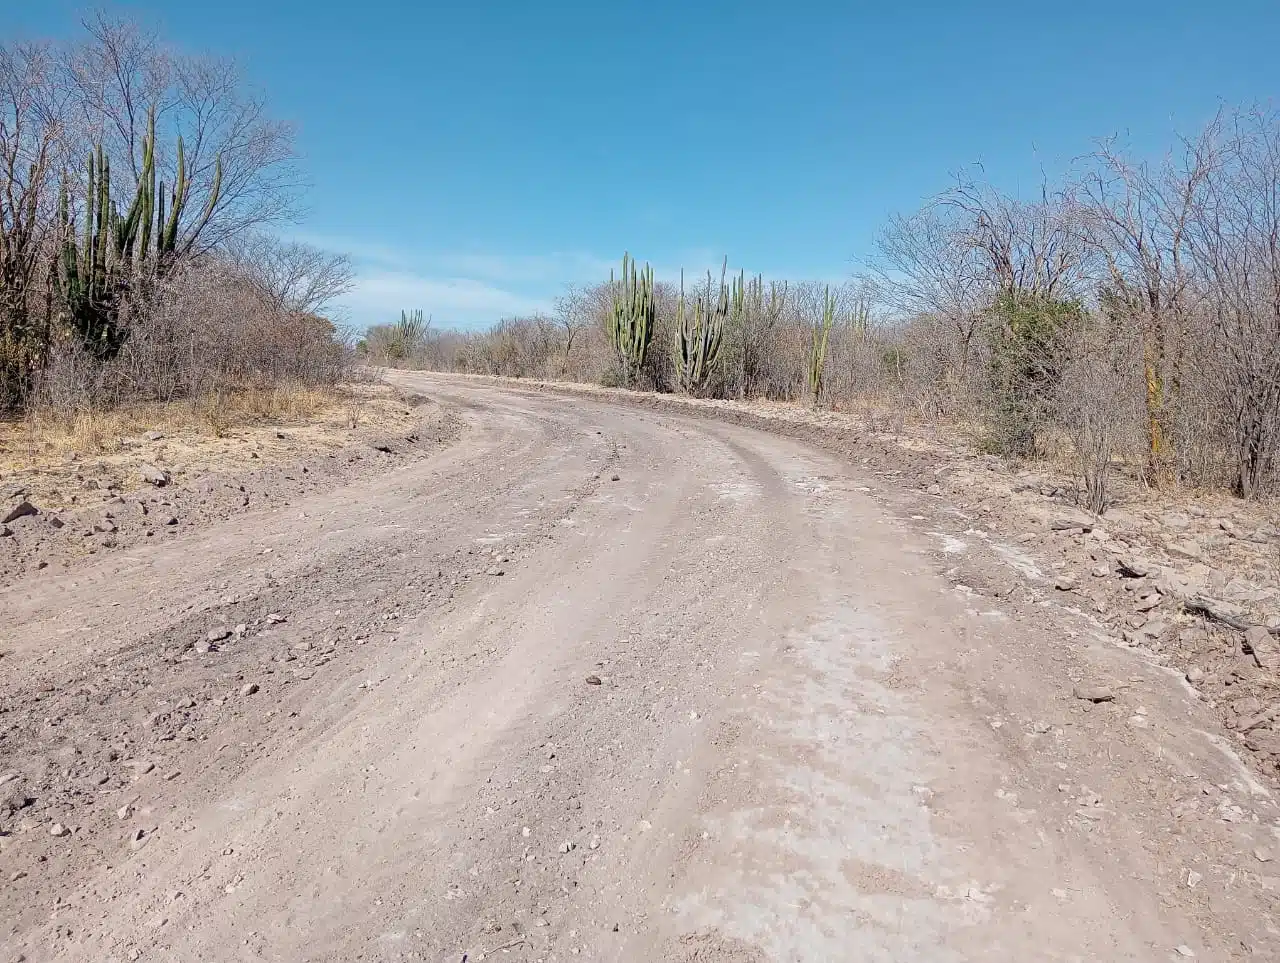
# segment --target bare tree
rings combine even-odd
[[[565,331],[565,341],[562,360],[559,373],[562,377],[568,374],[575,340],[583,331],[599,323],[608,309],[607,291],[601,286],[584,286],[569,284],[564,293],[554,300],[554,320]]]
[[[255,232],[231,238],[223,248],[224,255],[235,270],[252,283],[281,311],[308,314],[324,314],[336,300],[349,292],[354,282],[355,273],[349,257],[343,254],[335,254],[304,243],[284,241],[270,234]]]
[[[1188,223],[1200,194],[1217,161],[1209,147],[1216,139],[1219,120],[1215,119],[1200,137],[1201,150],[1189,144],[1181,157],[1169,155],[1159,166],[1132,160],[1119,150],[1113,140],[1104,142],[1090,159],[1093,165],[1081,181],[1082,198],[1086,201],[1085,236],[1104,262],[1108,281],[1102,305],[1122,322],[1136,323],[1141,334],[1148,423],[1149,468],[1154,481],[1168,477],[1173,459],[1174,410],[1181,386],[1192,297],[1192,271],[1188,259]]]
[[[1052,300],[1075,299],[1084,293],[1093,279],[1093,252],[1085,241],[1081,227],[1083,213],[1071,191],[1051,192],[1046,181],[1041,183],[1038,200],[1023,201],[1004,194],[988,184],[960,177],[954,187],[936,199],[935,204],[956,214],[957,242],[979,255],[983,286],[994,285],[999,291],[1033,295]]]
[[[49,311],[40,311],[33,301],[42,285],[48,295],[48,269],[58,170],[64,158],[63,96],[56,82],[54,53],[47,45],[22,44],[0,48],[0,406],[10,404],[22,391],[22,383],[37,361],[45,333],[41,331]]]
[[[294,214],[300,183],[290,128],[271,119],[232,61],[177,53],[144,28],[98,13],[84,23],[85,37],[76,43],[0,44],[0,405],[76,398],[95,404],[196,392],[204,374],[234,380],[330,378],[342,356],[332,325],[315,315],[351,285],[349,261],[307,247],[247,238],[246,234]],[[143,147],[154,119],[159,197],[173,196],[180,166],[187,205],[210,216],[178,218],[179,234],[159,272],[115,257],[110,298],[79,288],[70,266],[80,261],[78,223],[86,224],[87,186],[110,171],[110,205],[124,210],[144,173]],[[86,354],[76,343],[85,336],[76,309],[107,313],[124,334],[109,357]],[[99,145],[104,155],[90,173],[85,159]],[[185,372],[177,381],[166,372]]]
[[[99,142],[114,161],[114,171],[131,173],[134,187],[141,172],[142,144],[152,107],[157,112],[158,163],[169,185],[176,176],[178,136],[183,139],[185,175],[191,182],[188,205],[202,211],[212,194],[215,178],[220,182],[215,205],[206,225],[193,218],[178,246],[201,254],[240,234],[292,218],[303,182],[298,170],[291,126],[269,118],[262,98],[248,88],[234,61],[177,54],[163,44],[157,35],[137,25],[99,12],[83,23],[88,39],[66,52],[64,70],[74,102],[75,133],[83,151]]]
[[[1185,142],[1191,169],[1206,172],[1190,199],[1186,238],[1204,294],[1202,311],[1211,335],[1197,362],[1210,366],[1220,393],[1226,439],[1234,460],[1232,488],[1242,497],[1256,497],[1271,474],[1280,440],[1280,117],[1273,109],[1256,109],[1218,117],[1203,137]]]
[[[879,297],[905,317],[934,318],[954,339],[956,357],[953,375],[960,383],[969,379],[978,338],[997,299],[1002,293],[1025,294],[1050,300],[1079,297],[1087,288],[1093,274],[1092,251],[1082,238],[1080,205],[1069,191],[1054,193],[1042,183],[1038,200],[1022,201],[967,177],[958,177],[954,187],[937,196],[913,217],[894,217],[878,239],[878,256],[871,266]]]
[[[967,241],[952,212],[933,203],[910,217],[893,216],[877,238],[878,257],[870,264],[880,297],[891,308],[906,317],[931,318],[953,338],[957,354],[945,373],[949,381],[963,383],[967,379],[975,340],[985,311],[992,301],[994,292],[979,252]]]

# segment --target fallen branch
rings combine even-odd
[[[1190,613],[1202,615],[1209,619],[1226,625],[1239,631],[1246,632],[1252,628],[1259,627],[1247,621],[1240,615],[1228,609],[1225,604],[1202,596],[1187,598],[1183,603],[1184,609]],[[1280,634],[1280,628],[1267,628],[1272,635]]]
[[[479,954],[479,959],[485,959],[488,955],[498,951],[508,949],[526,941],[526,937],[521,935],[505,943],[492,948]],[[464,953],[462,957],[461,963],[468,963],[469,958],[469,954]]]

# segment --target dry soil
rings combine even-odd
[[[393,377],[461,428],[432,445],[361,464],[272,500],[228,507],[180,530],[14,576],[0,592],[0,915],[3,959],[49,960],[858,961],[1269,959],[1278,955],[1275,799],[1225,736],[1218,711],[1147,649],[1130,647],[1042,573],[1030,547],[980,526],[942,498],[799,439],[706,418],[419,373]]]

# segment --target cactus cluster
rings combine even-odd
[[[822,321],[813,323],[809,362],[809,385],[812,401],[815,406],[820,405],[823,392],[826,355],[829,335],[835,319],[835,301],[828,287],[824,290],[823,307]]]
[[[624,253],[620,280],[615,280],[611,271],[610,284],[613,298],[608,320],[608,333],[611,342],[618,353],[622,367],[624,384],[631,385],[644,364],[654,332],[656,309],[652,268],[647,263],[643,271],[637,271],[636,262]]]
[[[168,195],[168,213],[164,181],[157,182],[155,150],[155,113],[152,109],[143,146],[143,161],[135,193],[127,213],[122,217],[111,192],[110,161],[100,144],[88,156],[83,230],[79,241],[66,178],[59,198],[58,221],[63,244],[55,280],[67,324],[81,338],[86,348],[100,358],[110,358],[119,348],[124,336],[119,322],[120,302],[134,284],[163,275],[182,251],[179,247],[180,224],[192,184],[186,173],[184,143],[178,136],[176,180]],[[201,219],[187,231],[187,248],[208,222],[220,196],[222,172],[220,158],[216,162],[213,182]]]
[[[683,273],[676,315],[676,368],[681,388],[689,394],[699,394],[704,391],[714,370],[721,348],[725,323],[731,317],[740,320],[744,306],[744,286],[742,276],[735,280],[731,292],[724,282],[727,258],[722,270],[718,292],[713,302],[712,289],[712,276],[708,273],[705,292],[694,297],[692,315],[686,310]]]

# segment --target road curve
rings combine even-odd
[[[8,903],[7,949],[28,959],[301,960],[915,961],[1062,960],[1228,959],[1241,951],[1232,919],[1168,891],[1169,868],[1145,814],[1125,810],[1115,772],[1064,729],[1052,747],[1029,741],[1021,725],[1062,695],[1049,658],[1011,652],[1052,638],[1052,627],[1009,623],[974,605],[943,576],[937,543],[885,510],[851,462],[747,427],[408,372],[396,382],[459,409],[468,426],[459,444],[413,464],[273,512],[230,520],[185,540],[7,591],[0,598],[19,660],[40,651],[39,679],[74,678],[85,666],[66,633],[101,639],[123,664],[143,659],[229,595],[251,594],[287,611],[288,622],[244,646],[247,667],[175,668],[173,693],[197,677],[232,693],[159,751],[177,778],[144,780],[132,806],[148,817],[137,847],[103,821],[93,859],[67,863],[37,895]],[[1062,813],[1062,783],[1079,796],[1091,779],[1103,798],[1096,814]],[[139,724],[156,692],[120,696],[119,726]],[[1118,742],[1118,756],[1141,782],[1142,744]],[[256,678],[263,688],[250,699],[233,693]],[[301,672],[289,659],[324,651]]]

